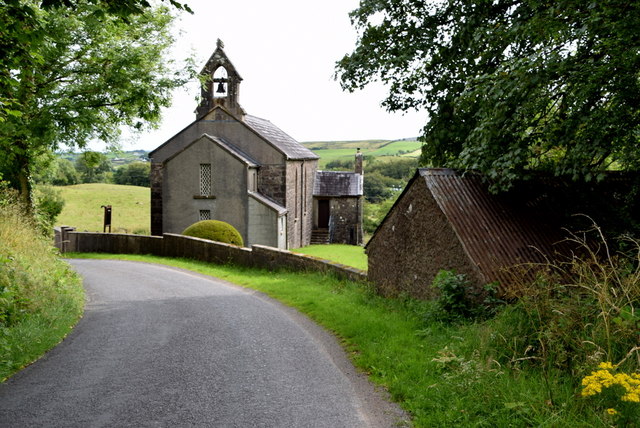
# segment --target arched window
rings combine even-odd
[[[219,66],[214,72],[213,77],[213,82],[212,89],[214,97],[226,97],[228,93],[228,75],[226,70],[223,66]]]

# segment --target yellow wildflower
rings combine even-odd
[[[608,410],[607,408],[607,413],[610,415],[616,415],[618,412],[613,408],[609,408]]]
[[[614,368],[611,362],[602,362],[599,364],[599,368],[606,370],[609,370]]]

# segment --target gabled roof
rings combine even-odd
[[[224,51],[224,43],[219,39],[217,38],[216,49],[205,64],[200,73],[202,75],[206,75],[213,72],[213,67],[218,64],[223,65],[228,73],[234,75],[241,81],[242,79],[236,69],[233,65]]]
[[[255,168],[259,166],[259,163],[235,146],[226,140],[220,137],[211,136],[207,134],[202,134],[201,136],[195,139],[181,150],[175,153],[165,160],[167,161],[174,158],[200,140],[205,139],[210,142],[219,146],[247,166]]]
[[[246,127],[263,139],[270,145],[283,154],[289,160],[314,160],[319,159],[319,157],[269,121],[255,116],[245,115],[243,119],[238,119],[230,112],[222,106],[215,106],[208,114],[217,109],[224,111],[232,120]],[[205,119],[206,115],[188,125],[179,132],[149,153],[149,157],[154,158],[156,153],[163,149],[169,149],[169,155],[165,154],[160,161],[164,162],[175,155],[174,151],[179,152],[185,149],[175,139],[181,134],[188,131],[192,126],[196,126],[200,123],[211,122],[210,120]]]
[[[340,197],[351,196],[355,197],[363,195],[363,175],[354,172],[332,171],[317,171],[316,173],[313,192],[313,196],[323,196]]]
[[[628,231],[635,219],[640,218],[640,204],[635,192],[640,188],[640,176],[636,174],[609,172],[603,181],[587,183],[574,182],[570,179],[539,174],[526,181],[516,183],[511,191],[496,195],[488,192],[488,183],[481,175],[474,173],[461,173],[450,169],[424,168],[417,171],[368,243],[368,248],[375,240],[377,232],[383,226],[407,191],[419,180],[423,180],[429,193],[452,227],[469,258],[478,268],[486,282],[496,281],[507,285],[511,277],[504,269],[522,263],[545,262],[547,257],[554,258],[558,253],[566,254],[574,248],[564,240],[567,228],[575,232],[590,228],[592,219],[604,230],[615,236]],[[583,213],[587,216],[574,216]]]
[[[449,169],[419,169],[416,176],[425,181],[434,199],[452,226],[469,258],[475,263],[487,282],[497,281],[503,284],[508,283],[511,277],[504,271],[504,268],[524,263],[545,263],[545,257],[550,257],[558,250],[563,237],[560,226],[552,212],[548,212],[548,206],[522,206],[522,200],[516,200],[507,195],[499,196],[488,193],[488,187],[479,174],[461,174]]]
[[[278,212],[279,215],[285,215],[288,211],[287,209],[264,195],[256,192],[248,191],[249,196],[253,198],[264,205],[268,207],[274,211]]]
[[[290,160],[296,160],[319,159],[317,155],[305,147],[269,121],[264,119],[249,115],[245,115],[242,122],[263,138],[269,142],[286,156]]]

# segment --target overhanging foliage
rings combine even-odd
[[[389,94],[382,104],[391,111],[425,109],[430,118],[423,130],[423,164],[478,170],[495,180],[495,189],[508,188],[515,178],[526,176],[529,170],[545,170],[588,180],[597,178],[598,171],[609,168],[636,170],[640,164],[639,138],[640,128],[640,2],[614,0],[594,1],[573,0],[545,1],[503,0],[472,2],[461,0],[437,1],[415,0],[363,0],[351,16],[353,25],[360,31],[356,49],[338,62],[336,75],[345,89],[352,91],[378,79],[389,85]]]

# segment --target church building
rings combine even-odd
[[[202,87],[201,100],[196,110],[196,120],[149,154],[151,162],[151,234],[158,235],[165,233],[181,233],[186,227],[200,220],[215,219],[230,223],[240,232],[247,246],[257,244],[286,249],[310,245],[312,234],[323,243],[336,242],[362,245],[362,183],[361,154],[356,154],[356,165],[360,161],[360,171],[348,172],[318,172],[318,156],[267,120],[247,114],[239,102],[239,89],[242,79],[224,52],[222,42],[218,39],[217,48],[206,64],[201,73],[206,79]]]

